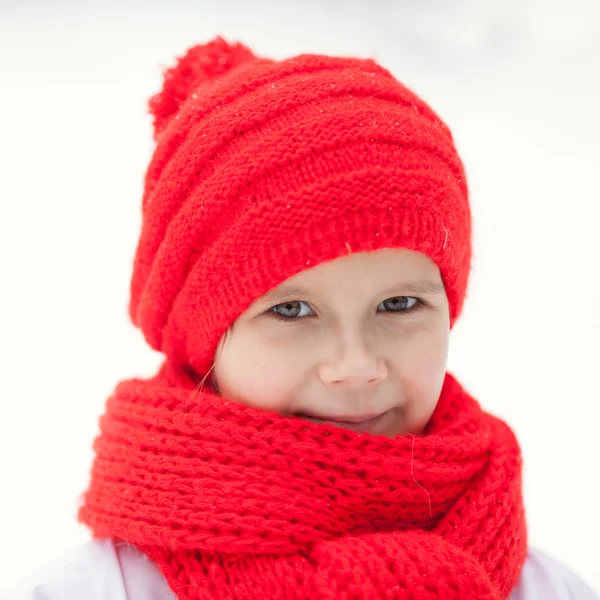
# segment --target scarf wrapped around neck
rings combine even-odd
[[[91,527],[95,538],[109,537],[135,545],[156,563],[179,599],[298,599],[315,598],[506,599],[516,584],[528,549],[521,484],[522,454],[513,432],[502,420],[487,414],[448,372],[436,410],[423,433],[391,439],[308,422],[245,406],[198,388],[185,370],[165,361],[155,378],[121,381],[107,402],[94,447],[96,453],[89,486],[79,511],[79,519]]]

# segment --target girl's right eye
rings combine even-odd
[[[272,307],[269,311],[271,313],[280,321],[290,321],[309,316],[309,314],[301,314],[301,305],[305,305],[308,306],[306,302],[302,301],[289,301]],[[278,309],[283,311],[278,313]]]

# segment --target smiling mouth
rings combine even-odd
[[[365,431],[377,426],[390,411],[389,410],[382,413],[369,414],[358,416],[346,415],[342,417],[317,417],[305,414],[299,413],[294,416],[296,416],[314,423],[331,425],[348,429],[355,431]]]

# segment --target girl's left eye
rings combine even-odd
[[[289,301],[272,307],[268,312],[272,314],[280,321],[289,321],[298,320],[312,315],[309,314],[302,314],[302,305],[309,307],[305,301]],[[419,309],[424,303],[418,298],[403,296],[398,296],[383,301],[380,305],[387,307],[383,312],[411,313]],[[285,314],[278,312],[278,309],[283,311]]]

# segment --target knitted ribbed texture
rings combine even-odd
[[[464,301],[471,258],[471,221],[465,176],[448,128],[427,105],[373,60],[304,54],[280,62],[255,57],[247,48],[218,39],[192,49],[166,74],[164,88],[150,103],[155,119],[157,146],[146,174],[142,231],[137,249],[131,286],[130,316],[152,346],[175,361],[191,364],[198,374],[207,374],[222,334],[253,301],[299,271],[351,252],[404,247],[427,254],[438,264],[449,300],[451,326],[459,315]]]
[[[135,544],[158,564],[179,599],[377,599],[388,598],[478,600],[507,598],[516,583],[526,556],[527,540],[521,493],[521,458],[518,443],[505,423],[488,413],[447,373],[440,400],[424,435],[386,438],[315,424],[240,405],[206,392],[198,392],[182,371],[165,362],[160,374],[150,381],[132,380],[120,383],[108,401],[97,441],[91,484],[80,510],[80,520],[90,525],[96,537],[110,536]]]

